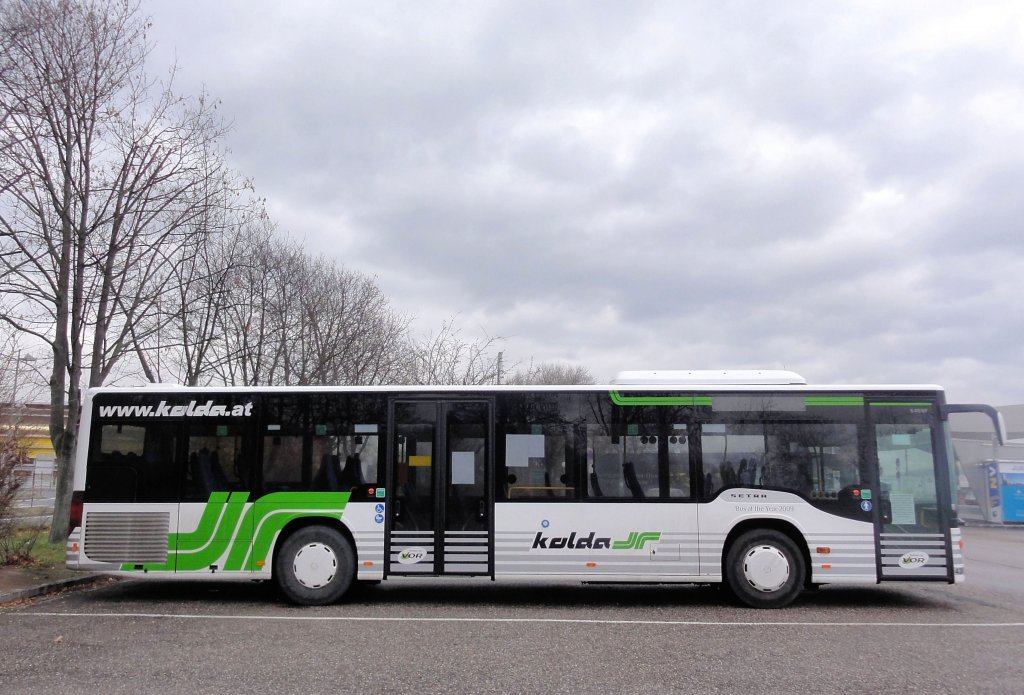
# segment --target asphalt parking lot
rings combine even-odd
[[[967,529],[967,584],[890,584],[859,588],[834,587],[806,593],[792,608],[760,612],[735,606],[716,587],[509,584],[477,580],[411,580],[363,589],[344,604],[320,608],[296,608],[285,604],[266,585],[132,580],[6,607],[0,613],[0,689],[8,692],[222,692],[229,689],[256,692],[767,692],[1021,692],[1024,673],[1024,530]]]

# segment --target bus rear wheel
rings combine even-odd
[[[299,605],[325,605],[339,600],[351,587],[355,573],[355,555],[347,539],[338,530],[324,526],[308,526],[298,530],[287,537],[276,556],[274,563],[274,574],[277,584],[286,598]]]
[[[726,580],[731,591],[742,603],[755,608],[779,608],[790,604],[801,593],[805,582],[806,568],[803,556],[795,542],[788,535],[772,529],[757,529],[742,534],[730,545],[726,558],[725,568]]]

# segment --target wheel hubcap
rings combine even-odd
[[[302,586],[312,589],[321,588],[330,582],[336,574],[337,568],[337,558],[333,549],[323,543],[311,543],[301,548],[297,553],[293,561],[293,572],[296,579]]]
[[[744,559],[743,570],[744,578],[755,589],[762,592],[770,592],[780,590],[787,582],[790,574],[790,565],[786,556],[776,547],[769,545],[760,545],[752,548],[748,551]]]

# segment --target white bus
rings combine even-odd
[[[724,583],[741,602],[754,607],[782,607],[815,584],[908,581],[960,582],[964,574],[947,420],[949,412],[985,411],[1000,431],[997,413],[987,406],[950,406],[937,386],[809,386],[791,372],[633,372],[606,386],[202,388],[149,387],[93,389],[85,400],[77,455],[67,565],[72,568],[138,575],[275,581],[287,599],[300,604],[326,604],[340,599],[355,583],[414,577],[472,576],[539,581]]]

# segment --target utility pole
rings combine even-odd
[[[23,350],[19,349],[14,360],[13,390],[11,400],[12,410],[16,407],[17,403],[19,387],[19,379],[21,367],[23,363],[31,363],[37,361],[37,358],[31,355],[22,356]]]

